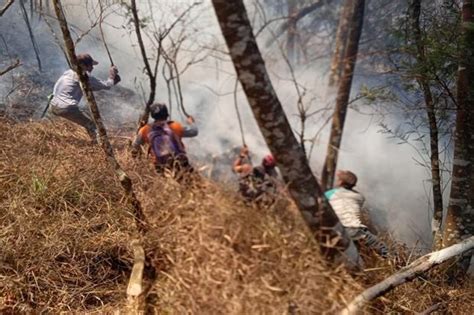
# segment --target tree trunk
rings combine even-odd
[[[457,105],[456,128],[454,138],[454,151],[452,177],[450,196],[443,233],[443,247],[448,246],[458,242],[462,239],[474,234],[474,121],[474,29],[472,25],[474,21],[474,0],[465,0],[462,9],[462,39],[457,84]],[[466,257],[451,270],[452,279],[462,279],[468,267],[470,257]]]
[[[300,211],[305,221],[317,239],[324,255],[331,260],[349,258],[352,264],[358,264],[358,252],[323,195],[323,192],[314,177],[299,143],[293,133],[286,116],[273,88],[255,39],[243,1],[213,0],[212,2],[225,40],[236,71],[254,115],[269,149],[276,158],[277,164],[288,187],[289,192]]]
[[[143,230],[145,227],[145,221],[141,205],[133,190],[132,181],[121,167],[115,158],[113,149],[108,139],[106,131],[100,115],[94,95],[90,86],[88,76],[79,68],[74,46],[63,11],[60,0],[53,0],[54,7],[62,32],[67,54],[74,71],[78,74],[82,90],[86,98],[92,114],[92,117],[99,133],[101,145],[107,160],[114,170],[126,195],[134,210],[135,221],[139,230]]]
[[[455,256],[471,251],[474,247],[474,237],[470,237],[470,238],[452,246],[426,255],[421,257],[388,278],[377,284],[367,289],[357,296],[341,313],[341,315],[349,315],[361,313],[361,310],[364,305],[378,297],[383,295],[398,286],[412,280],[421,275],[435,266],[440,264]]]
[[[428,118],[430,138],[430,159],[433,201],[433,218],[432,222],[433,244],[434,249],[441,247],[441,225],[443,213],[443,206],[440,171],[439,165],[438,134],[438,130],[435,106],[432,95],[426,68],[427,64],[425,53],[425,48],[420,27],[421,0],[412,0],[409,7],[409,16],[411,23],[413,34],[414,42],[416,46],[417,54],[416,53],[417,66],[421,69],[417,81],[424,94],[425,106]]]
[[[329,82],[329,86],[337,86],[340,80],[341,73],[343,64],[342,59],[344,57],[347,40],[350,20],[351,18],[353,6],[353,0],[345,0],[340,13],[338,25],[336,35],[336,39],[333,56],[332,55],[331,68]]]
[[[137,131],[146,124],[147,124],[149,116],[149,109],[150,105],[154,102],[156,90],[156,69],[153,71],[149,62],[144,44],[141,33],[140,24],[137,8],[135,0],[131,0],[131,8],[135,30],[143,61],[145,65],[145,69],[150,82],[150,93],[144,109],[139,119]]]
[[[342,75],[337,94],[335,110],[333,116],[330,136],[326,158],[322,173],[322,186],[324,190],[332,188],[334,183],[334,179],[338,156],[338,152],[340,147],[345,119],[347,111],[354,70],[357,58],[359,42],[362,30],[364,14],[365,0],[354,0],[350,22],[350,28],[346,50],[344,55]]]

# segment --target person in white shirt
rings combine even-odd
[[[95,125],[91,118],[90,113],[78,106],[83,95],[80,85],[78,74],[71,69],[69,69],[58,79],[54,86],[53,95],[50,105],[50,110],[53,114],[67,119],[84,127],[93,141],[97,140],[97,133]],[[109,70],[109,76],[106,81],[102,81],[90,75],[94,67],[98,62],[93,59],[89,54],[78,54],[77,58],[80,69],[88,74],[89,83],[93,91],[108,89],[117,84],[121,79],[115,66],[111,66]]]
[[[336,173],[336,187],[325,192],[325,195],[336,214],[352,240],[357,243],[361,243],[366,246],[376,251],[381,257],[386,258],[388,254],[388,250],[387,246],[368,230],[367,226],[363,225],[361,220],[362,212],[362,207],[365,199],[360,193],[353,189],[357,182],[357,176],[350,171],[344,170],[338,170]]]

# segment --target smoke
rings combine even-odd
[[[430,236],[430,221],[428,200],[424,183],[428,178],[426,170],[416,164],[413,158],[414,152],[410,147],[398,144],[380,132],[378,122],[373,115],[365,115],[350,109],[346,121],[338,168],[351,170],[359,176],[358,189],[366,198],[377,221],[398,239],[412,244],[419,239],[427,243]],[[221,160],[229,162],[236,147],[243,144],[234,101],[235,72],[232,64],[222,51],[226,50],[210,1],[204,1],[201,5],[195,6],[170,35],[169,39],[177,40],[185,36],[177,58],[179,69],[187,69],[180,75],[184,106],[187,112],[194,116],[199,128],[199,137],[184,140],[191,155],[202,160],[222,155],[227,157]],[[99,105],[109,128],[133,126],[148,94],[148,80],[143,70],[143,62],[126,8],[115,5],[107,8],[108,14],[103,24],[105,38],[122,78],[121,86],[97,94]],[[49,95],[55,81],[68,67],[64,57],[45,23],[33,18],[35,30],[45,71],[41,74],[34,70],[35,61],[26,31],[20,17],[18,7],[13,7],[0,21],[0,27],[10,50],[20,57],[26,66],[15,72],[45,77],[42,94]],[[307,65],[293,68],[305,103],[310,112],[321,111],[307,119],[305,131],[307,138],[315,138],[310,163],[316,175],[320,175],[327,145],[329,125],[322,127],[332,112],[324,109],[333,104],[333,93],[326,90],[329,56]],[[263,45],[270,35],[265,33],[258,38],[274,88],[296,133],[301,129],[297,106],[298,97],[289,67],[283,59],[276,44],[268,48]],[[245,141],[253,154],[253,161],[258,162],[268,151],[240,85],[237,91],[237,107],[242,118]],[[158,4],[143,1],[139,3],[139,14],[148,16],[152,12],[158,29],[171,24],[192,2],[188,1],[162,1]],[[100,63],[92,73],[99,78],[106,78],[110,63],[98,29],[96,27],[77,44],[77,52],[88,52]],[[85,7],[82,2],[64,0],[67,17],[77,35],[88,30],[99,14],[95,2]],[[177,106],[174,93],[169,97],[168,88],[160,71],[156,101],[163,101],[169,104],[173,119],[184,122],[184,117]],[[144,36],[151,61],[156,51],[149,36]],[[221,174],[226,167],[230,171],[231,165],[219,165]],[[358,84],[363,82],[356,82],[351,95],[357,94]],[[5,86],[0,83],[0,94],[5,95]],[[153,29],[153,23],[148,19],[146,28]],[[395,117],[388,123],[399,123]],[[308,152],[311,144],[307,143],[306,148]],[[61,34],[56,27],[56,35]]]

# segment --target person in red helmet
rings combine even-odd
[[[278,174],[276,170],[276,159],[270,154],[266,155],[262,160],[261,164],[257,166],[252,166],[249,157],[249,150],[245,145],[240,151],[239,155],[233,163],[233,171],[239,175],[239,193],[248,201],[255,201],[259,202],[263,200],[270,201],[271,204],[274,201],[277,191],[278,184],[277,183]]]

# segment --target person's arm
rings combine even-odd
[[[118,75],[118,71],[116,67],[112,66],[109,71],[109,77],[106,81],[100,80],[98,79],[93,76],[89,76],[89,82],[92,89],[92,90],[96,91],[100,90],[109,89],[113,86],[117,84],[121,80],[119,76]]]
[[[248,149],[245,145],[241,150],[238,157],[237,158],[233,163],[233,168],[232,168],[235,173],[244,174],[250,173],[252,169],[252,165],[246,162],[245,162],[248,158]]]
[[[137,157],[140,151],[141,146],[145,144],[144,129],[144,127],[143,127],[139,130],[138,134],[135,137],[133,143],[132,141],[131,150],[131,154],[133,158]]]

